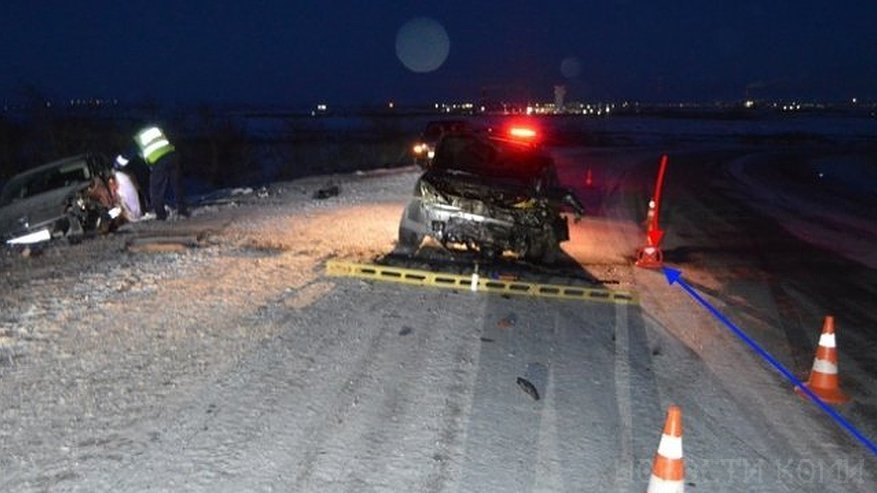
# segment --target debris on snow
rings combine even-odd
[[[497,322],[497,327],[502,329],[506,329],[515,326],[517,321],[517,317],[514,313],[510,313],[510,314],[504,317]]]
[[[331,183],[326,186],[315,191],[313,195],[313,199],[325,199],[333,197],[339,195],[340,191],[340,187],[336,184]]]
[[[522,377],[517,377],[517,385],[527,394],[533,399],[537,401],[540,399],[539,393],[534,385],[528,380]]]

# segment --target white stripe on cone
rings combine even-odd
[[[831,374],[838,374],[838,366],[834,363],[827,360],[815,359],[814,361],[813,370],[820,373]]]
[[[682,459],[683,455],[682,444],[682,438],[669,435],[663,434],[658,449],[657,453],[662,456],[668,459],[675,460]]]
[[[684,481],[674,481],[662,479],[652,474],[650,480],[647,490],[647,493],[684,493]]]
[[[823,347],[830,348],[836,348],[836,338],[834,333],[822,333],[819,340],[819,345]]]

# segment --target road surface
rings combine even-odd
[[[4,491],[535,491],[645,491],[668,404],[682,406],[688,491],[875,491],[875,457],[813,405],[796,396],[786,381],[659,272],[632,267],[632,253],[645,240],[642,223],[661,148],[591,149],[575,147],[555,150],[563,181],[574,187],[592,214],[572,228],[572,240],[564,246],[574,270],[603,281],[605,288],[637,291],[640,305],[511,297],[330,277],[322,270],[326,259],[370,261],[393,251],[398,219],[418,174],[413,168],[334,177],[342,193],[325,201],[311,198],[327,178],[303,179],[196,209],[191,220],[138,224],[119,234],[28,256],[4,257],[0,325],[0,488]],[[771,150],[706,148],[671,153],[663,217],[667,263],[682,270],[687,280],[791,370],[807,377],[824,314],[837,316],[842,384],[855,401],[837,409],[868,437],[877,437],[874,294],[875,271],[844,249],[828,250],[805,236],[835,224],[794,208],[795,228],[784,228],[787,210],[770,201],[785,192],[791,202],[822,185],[801,180],[771,196],[758,189],[789,175],[785,159]],[[134,238],[188,237],[199,246],[174,251],[125,248]],[[868,220],[853,208],[839,206],[835,220],[858,224]],[[874,245],[873,222],[851,235]],[[583,186],[588,167],[596,183]]]

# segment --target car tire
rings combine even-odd
[[[555,232],[553,228],[546,228],[541,235],[532,237],[525,257],[528,261],[545,265],[552,265],[557,261],[560,251]]]
[[[560,248],[556,241],[549,242],[551,243],[546,244],[540,260],[541,264],[549,266],[554,264],[557,262],[560,252]]]
[[[418,249],[423,239],[423,235],[416,232],[416,231],[400,226],[397,247],[397,252],[408,255],[413,255]]]
[[[79,217],[74,214],[68,214],[67,218],[68,222],[68,227],[64,235],[65,238],[68,244],[74,245],[81,242],[85,234],[85,232]]]
[[[488,262],[493,262],[498,260],[502,257],[503,251],[500,247],[483,247],[479,249],[480,257],[484,260]]]

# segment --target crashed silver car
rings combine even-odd
[[[495,258],[507,252],[534,263],[550,264],[555,262],[561,250],[558,244],[569,239],[569,228],[563,210],[570,209],[578,219],[584,209],[570,191],[560,187],[552,158],[532,139],[535,135],[532,130],[512,128],[503,138],[492,134],[467,133],[447,135],[438,143],[432,165],[422,174],[415,187],[413,198],[405,210],[400,221],[398,247],[402,253],[414,253],[425,238],[432,238],[447,249],[461,249],[476,252],[483,258]]]
[[[105,233],[115,228],[121,210],[116,206],[109,179],[112,169],[108,159],[104,156],[93,154],[85,154],[52,162],[16,175],[6,184],[0,193],[0,241],[7,245],[27,245],[62,238],[75,243],[87,234],[96,232]]]

